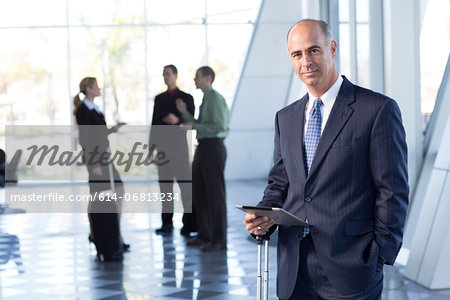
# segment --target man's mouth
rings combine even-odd
[[[312,71],[302,72],[302,75],[306,75],[306,76],[314,74],[314,73],[318,71],[316,70],[310,70]]]

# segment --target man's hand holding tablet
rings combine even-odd
[[[281,208],[262,207],[250,206],[242,206],[236,205],[237,208],[246,212],[248,212],[244,218],[244,223],[246,227],[249,232],[255,235],[265,235],[268,231],[273,225],[278,224],[289,226],[307,226],[309,225],[302,220]]]

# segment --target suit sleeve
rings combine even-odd
[[[369,153],[370,172],[376,189],[376,196],[374,212],[375,216],[375,229],[376,241],[379,247],[379,256],[385,260],[390,266],[394,263],[402,244],[403,227],[405,221],[408,203],[408,197],[409,191],[407,169],[407,149],[405,133],[402,123],[400,109],[394,100],[388,99],[379,111],[372,129],[370,138]]]
[[[195,114],[195,109],[194,100],[192,96],[188,94],[187,94],[184,100],[186,104],[187,108],[187,110],[193,117]]]
[[[153,112],[152,121],[150,129],[149,138],[150,151],[152,151],[155,149],[151,146],[154,145],[156,146],[159,143],[158,138],[158,132],[160,128],[157,126],[162,124],[162,119],[160,115],[160,108],[158,99],[155,96]]]
[[[162,119],[160,115],[159,101],[155,98],[154,103],[153,113],[152,120],[152,125],[161,125],[162,123]]]

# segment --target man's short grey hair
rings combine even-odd
[[[311,22],[318,23],[320,27],[326,38],[327,44],[330,44],[333,39],[333,36],[330,27],[327,22],[323,21],[324,20],[308,19],[302,19],[293,25],[289,30],[287,34],[287,41],[289,36],[289,35],[293,28],[297,25],[304,22]]]

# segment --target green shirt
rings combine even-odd
[[[229,113],[225,98],[211,87],[205,91],[200,113],[200,120],[196,121],[193,116],[188,112],[182,115],[183,120],[187,122],[195,122],[195,128],[197,131],[197,139],[212,138],[226,138],[229,130],[228,125]]]

